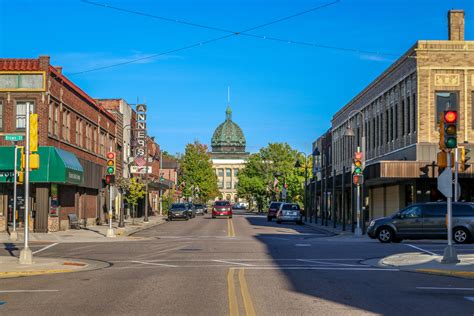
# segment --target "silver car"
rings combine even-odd
[[[301,210],[298,204],[294,203],[282,203],[276,215],[276,221],[279,225],[283,222],[295,222],[300,225],[303,224]]]

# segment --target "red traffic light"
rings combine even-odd
[[[354,157],[354,159],[358,160],[362,160],[362,152],[355,152]]]
[[[108,154],[107,152],[106,158],[109,159],[114,159],[115,155],[115,153],[113,152],[109,152]]]
[[[109,175],[111,174],[105,176],[105,183],[108,184],[113,184],[115,181],[115,175]]]
[[[453,123],[456,122],[457,118],[457,112],[452,110],[451,110],[445,112],[444,117],[445,122],[449,123]]]

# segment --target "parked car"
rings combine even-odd
[[[268,221],[272,221],[273,218],[276,218],[276,215],[280,207],[283,203],[284,202],[271,202],[269,205],[269,207],[267,215],[267,219]]]
[[[186,204],[184,203],[173,203],[168,211],[168,220],[171,221],[174,219],[183,219],[188,220],[190,216],[188,212],[188,208]]]
[[[302,217],[301,210],[298,204],[294,203],[282,203],[276,215],[276,221],[279,225],[280,224],[285,221],[286,222],[295,222],[300,225],[304,224],[303,223]]]
[[[195,208],[196,215],[204,215],[205,213],[204,205],[202,204],[194,204],[194,208]]]
[[[196,211],[195,206],[191,203],[186,203],[187,209],[189,214],[189,218],[195,218],[196,216]]]
[[[400,242],[404,239],[447,239],[447,227],[446,223],[447,205],[445,202],[434,202],[436,203],[413,204],[390,216],[372,220],[369,225],[367,232],[370,238],[377,238],[381,243]],[[452,203],[453,216],[452,220],[453,234],[453,240],[457,243],[469,243],[473,241],[474,231],[474,203]]]
[[[229,218],[232,218],[232,209],[231,205],[229,201],[216,201],[213,206],[212,213],[212,217],[213,219],[217,217],[226,216]]]
[[[236,203],[231,207],[234,209],[240,209],[238,210],[243,209],[241,210],[246,209],[246,207],[245,203],[238,202],[240,203]]]

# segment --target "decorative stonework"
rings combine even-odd
[[[460,75],[458,74],[435,74],[435,86],[458,86],[460,83]]]

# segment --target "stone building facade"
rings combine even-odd
[[[335,198],[332,212],[331,205],[324,206],[318,201],[318,206],[323,212],[334,213],[332,217],[341,219],[341,209],[351,210],[351,180],[350,173],[353,155],[358,145],[363,150],[365,157],[364,205],[366,210],[366,219],[389,214],[414,202],[436,201],[443,198],[436,188],[437,169],[436,165],[439,139],[438,122],[440,113],[447,109],[456,109],[459,115],[458,134],[458,144],[468,146],[474,142],[474,42],[464,40],[464,12],[460,10],[451,10],[448,14],[448,40],[419,40],[402,56],[368,86],[333,116],[330,132],[332,139],[332,168],[328,187],[323,190],[332,192]],[[472,167],[460,175],[461,193],[461,200],[472,201],[474,197],[472,174]],[[354,131],[355,137],[347,137],[348,128]],[[319,146],[319,138],[313,146]],[[342,188],[343,176],[346,184]],[[342,190],[346,196],[342,201]],[[366,142],[361,141],[364,133]]]
[[[217,176],[218,187],[221,195],[218,199],[224,199],[234,203],[243,201],[237,195],[238,173],[244,167],[249,154],[245,151],[246,143],[245,137],[242,130],[232,119],[232,112],[229,105],[226,111],[226,120],[216,128],[211,141],[211,148],[212,146],[211,157],[214,170]]]

